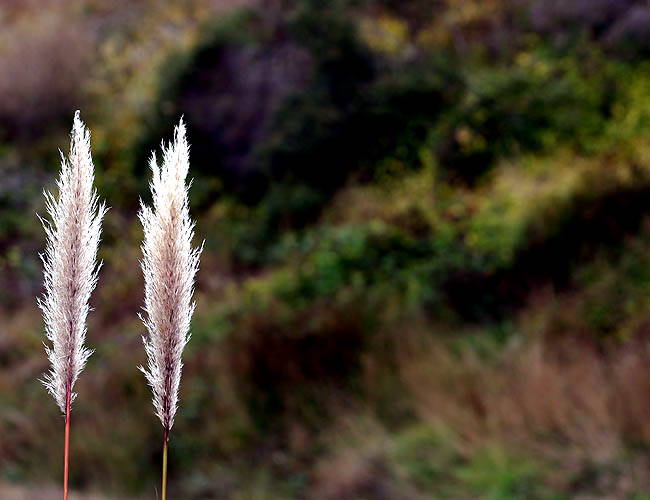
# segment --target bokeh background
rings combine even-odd
[[[57,499],[62,467],[63,418],[37,379],[47,368],[42,320],[34,300],[42,291],[41,252],[45,238],[35,213],[44,214],[42,188],[53,189],[59,165],[58,149],[67,151],[73,114],[79,108],[92,131],[98,190],[112,208],[105,219],[100,282],[93,296],[87,344],[96,350],[80,380],[72,419],[71,478],[78,498],[154,498],[159,483],[162,436],[139,365],[145,361],[138,311],[143,301],[139,243],[143,235],[136,217],[139,197],[147,200],[147,159],[184,114],[191,144],[191,204],[198,240],[205,238],[191,341],[186,350],[180,408],[171,438],[170,497],[182,499],[282,500],[561,499],[650,500],[650,5],[636,0],[3,0],[0,6],[0,498]]]

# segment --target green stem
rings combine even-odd
[[[167,473],[168,449],[168,432],[166,428],[164,431],[163,460],[162,473],[162,495],[161,500],[166,500]]]

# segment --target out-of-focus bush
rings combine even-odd
[[[12,22],[5,21],[0,32],[0,140],[10,140],[33,141],[48,132],[52,126],[60,126],[64,118],[68,118],[85,103],[82,90],[90,69],[92,60],[93,38],[88,26],[66,19],[66,10],[58,11],[55,5],[62,2],[49,2],[53,5],[44,6],[45,15],[25,15]]]
[[[277,183],[309,186],[322,201],[355,172],[371,172],[378,161],[388,154],[396,154],[410,162],[427,135],[427,130],[453,89],[450,67],[430,66],[430,60],[423,60],[417,65],[385,66],[380,79],[377,66],[381,61],[358,38],[355,25],[349,17],[344,2],[298,2],[289,11],[247,12],[218,23],[192,53],[176,57],[175,64],[166,69],[164,80],[171,82],[161,95],[164,117],[158,121],[163,127],[171,125],[169,117],[184,113],[189,123],[198,176],[218,176],[223,182],[213,193],[204,192],[199,202],[209,203],[222,188],[250,204],[257,203]],[[316,206],[301,213],[285,209],[282,218],[299,226],[317,213]],[[234,94],[245,90],[246,96]]]
[[[44,242],[40,224],[35,213],[42,207],[40,196],[43,187],[47,182],[43,173],[32,165],[20,163],[19,157],[13,150],[0,148],[0,231],[0,291],[0,305],[14,307],[18,306],[25,300],[30,300],[40,290],[41,280],[38,253]]]
[[[289,405],[297,414],[305,412],[303,396],[322,384],[348,385],[358,370],[362,354],[375,327],[410,304],[414,307],[423,302],[430,291],[428,281],[427,245],[378,224],[374,227],[353,227],[323,228],[298,240],[284,241],[275,251],[277,258],[287,263],[267,275],[247,280],[239,287],[231,287],[221,305],[210,320],[211,331],[199,326],[193,337],[198,342],[207,342],[215,335],[227,339],[228,359],[232,360],[238,383],[248,398],[256,418],[270,419],[276,411]]]
[[[572,144],[580,151],[591,151],[611,112],[608,108],[611,104],[616,83],[605,60],[591,49],[586,48],[568,56],[538,49],[520,52],[514,62],[502,67],[486,66],[466,72],[464,95],[439,124],[434,140],[442,162],[451,176],[473,182],[494,164],[495,159],[528,151],[549,151],[561,144]]]

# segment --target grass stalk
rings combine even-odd
[[[64,456],[64,473],[63,496],[63,500],[68,500],[68,490],[69,468],[69,458],[70,424],[71,389],[69,383],[68,385],[66,399],[65,433]]]
[[[168,451],[168,432],[166,428],[164,431],[163,455],[162,470],[162,495],[161,500],[166,500],[167,476]]]

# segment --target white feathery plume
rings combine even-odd
[[[186,140],[186,129],[182,119],[174,132],[174,141],[167,146],[163,143],[163,163],[159,168],[154,152],[150,160],[152,179],[150,183],[153,207],[146,206],[141,200],[140,219],[143,225],[144,237],[142,248],[143,257],[141,263],[145,281],[145,318],[140,316],[148,331],[148,337],[143,339],[148,359],[147,369],[140,367],[152,389],[155,412],[164,427],[166,437],[172,427],[178,404],[178,396],[182,367],[182,353],[190,337],[189,328],[195,304],[192,300],[195,276],[198,269],[202,246],[194,249],[191,244],[194,234],[194,223],[190,218],[188,202],[189,185],[185,181],[189,167],[189,147]]]
[[[97,265],[96,258],[101,231],[101,223],[107,209],[104,203],[99,203],[97,192],[93,187],[94,171],[90,146],[90,133],[81,120],[78,110],[74,117],[68,160],[61,151],[61,172],[57,181],[58,197],[44,190],[47,211],[51,220],[41,219],[47,238],[45,254],[40,254],[44,265],[44,294],[37,302],[43,313],[47,338],[52,345],[46,345],[46,352],[52,367],[42,381],[50,394],[54,397],[62,412],[66,414],[66,401],[69,391],[70,403],[77,397],[72,390],[77,379],[92,351],[84,346],[86,335],[86,318],[90,309],[88,303],[91,293],[96,285],[101,264]]]

